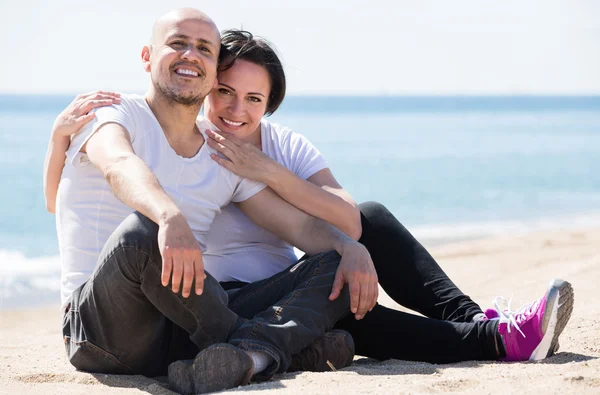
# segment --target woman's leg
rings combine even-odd
[[[366,246],[371,255],[378,274],[380,284],[388,295],[399,304],[416,311],[428,317],[455,322],[470,322],[475,315],[482,313],[481,308],[458,288],[448,277],[429,253],[392,214],[381,204],[374,202],[367,202],[360,205],[362,228],[362,236],[359,241]]]
[[[499,320],[490,320],[474,323],[463,323],[446,321],[428,318],[391,309],[377,304],[372,311],[366,314],[362,320],[355,320],[354,316],[349,316],[338,323],[335,328],[347,330],[353,337],[357,354],[381,360],[392,358],[397,359],[435,363],[448,363],[469,360],[496,360],[506,357],[503,342],[498,330]]]
[[[499,319],[474,322],[454,322],[422,317],[391,309],[378,305],[359,322],[351,315],[337,323],[336,327],[350,332],[354,339],[357,354],[379,359],[391,358],[438,363],[445,363],[469,360],[499,360],[514,361],[539,360],[553,355],[558,347],[559,337],[567,324],[573,310],[574,296],[571,284],[563,280],[556,279],[551,281],[544,296],[517,311],[501,310]]]

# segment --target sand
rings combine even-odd
[[[357,356],[353,366],[336,372],[283,374],[270,382],[233,389],[230,393],[257,391],[268,393],[340,394],[361,393],[370,394],[437,393],[600,394],[600,299],[597,295],[600,277],[600,230],[593,230],[565,231],[471,241],[435,247],[431,252],[454,281],[485,308],[496,295],[514,296],[513,306],[517,307],[542,295],[550,278],[557,277],[569,280],[574,285],[576,300],[573,315],[561,338],[561,349],[557,355],[537,363],[470,362],[441,365],[394,360],[380,362]],[[0,312],[0,394],[132,394],[136,393],[171,394],[165,381],[136,376],[118,376],[78,372],[66,360],[60,330],[58,307]],[[397,307],[389,298],[383,295],[380,301],[384,304]]]

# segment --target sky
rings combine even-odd
[[[101,88],[129,92],[144,93],[150,79],[142,68],[140,58],[141,48],[148,42],[152,24],[159,16],[173,8],[187,6],[198,8],[212,17],[220,29],[243,28],[274,43],[282,57],[288,78],[288,93],[299,95],[425,95],[562,94],[575,95],[600,94],[600,0],[452,0],[388,0],[357,1],[353,0],[211,0],[199,1],[113,0],[94,1],[52,0],[0,0],[0,93],[9,94],[17,93],[72,94]]]

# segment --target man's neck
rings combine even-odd
[[[198,133],[196,129],[196,120],[200,112],[201,104],[193,106],[189,106],[180,104],[168,99],[163,95],[151,89],[147,94],[145,98],[151,110],[158,121],[166,137],[170,140],[172,138],[176,140],[186,140],[194,137]]]

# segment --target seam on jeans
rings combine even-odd
[[[246,294],[243,296],[235,300],[230,306],[232,308],[236,306],[254,296],[262,292],[266,289],[286,278],[293,273],[288,270],[285,275],[279,277],[268,282],[258,289]]]
[[[293,302],[298,295],[299,291],[294,290],[291,296],[280,306],[276,308],[274,313],[272,317],[268,322],[270,324],[278,317],[280,317],[280,314],[284,307],[288,306],[292,302]],[[307,281],[307,286],[311,285],[314,279],[320,272],[324,258],[320,256],[318,263],[315,268],[312,274]],[[250,332],[242,342],[243,343],[253,338],[258,330],[263,324],[257,321],[250,331]]]

